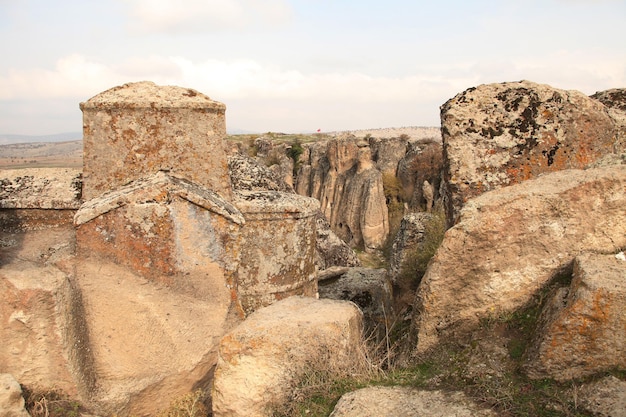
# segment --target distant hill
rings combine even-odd
[[[64,142],[69,141],[82,140],[82,132],[68,132],[49,135],[22,135],[0,134],[0,145],[23,143],[57,142]]]

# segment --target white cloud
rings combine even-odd
[[[153,33],[202,33],[226,30],[239,30],[251,27],[282,24],[290,20],[291,10],[286,0],[266,0],[262,2],[255,0],[123,0],[130,5],[131,29],[135,31]]]

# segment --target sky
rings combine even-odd
[[[300,133],[410,126],[439,126],[439,106],[465,89],[487,83],[527,80],[590,94],[611,88],[626,88],[626,0],[299,0],[0,0],[0,134],[42,135],[82,131],[82,115],[78,104],[101,92],[124,83],[147,80],[160,84],[193,88],[226,105],[227,131]]]

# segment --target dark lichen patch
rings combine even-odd
[[[482,136],[491,138],[492,140],[494,137],[501,136],[504,132],[504,128],[500,126],[496,128],[494,128],[490,126],[490,127],[486,128],[482,128],[481,132]]]
[[[557,142],[553,147],[548,150],[543,150],[542,153],[547,158],[547,162],[548,166],[551,166],[554,162],[554,158],[556,154],[560,147],[561,143]]]

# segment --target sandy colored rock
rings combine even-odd
[[[460,392],[424,391],[408,387],[368,387],[343,395],[329,417],[462,417],[480,417],[497,416],[495,412],[480,407]]]
[[[590,412],[595,416],[604,417],[626,417],[626,381],[622,381],[615,377],[609,376],[597,381],[587,384],[581,388],[579,394],[581,402],[582,408]]]
[[[442,136],[446,158],[445,167],[449,223],[453,224],[458,218],[460,208],[470,199],[487,191],[518,183],[545,173],[566,169],[585,168],[604,156],[616,152],[617,139],[616,128],[604,105],[577,91],[566,91],[526,81],[482,85],[465,90],[441,106]]]
[[[573,279],[570,287],[561,289],[548,304],[541,319],[542,325],[536,335],[536,339],[527,359],[526,370],[532,378],[550,378],[561,380],[579,378],[626,366],[626,317],[623,310],[626,305],[626,262],[613,255],[583,254],[576,257],[573,269]]]
[[[343,274],[319,283],[319,297],[327,299],[352,301],[363,311],[366,335],[379,336],[382,340],[394,319],[393,303],[393,291],[391,282],[385,269],[358,268],[348,268]]]
[[[218,417],[264,417],[270,415],[272,406],[282,406],[288,400],[295,386],[306,371],[327,370],[333,366],[338,368],[360,366],[363,356],[359,353],[362,341],[362,314],[354,304],[347,302],[300,297],[291,297],[256,311],[220,341],[218,361],[214,377],[213,396],[213,416]]]
[[[619,165],[610,168],[560,171],[484,194],[469,201],[462,210],[457,224],[446,232],[443,242],[432,260],[419,288],[414,305],[414,328],[417,332],[417,351],[424,351],[433,347],[442,339],[463,335],[468,329],[476,326],[481,318],[493,317],[505,312],[511,312],[525,304],[533,295],[557,274],[567,268],[578,254],[587,251],[613,253],[626,245],[626,166]]]
[[[224,140],[226,135],[225,118],[225,105],[212,100],[207,96],[192,89],[170,86],[158,86],[151,82],[127,83],[100,93],[80,105],[83,115],[84,166],[83,170],[84,180],[83,195],[86,200],[94,198],[105,192],[114,190],[134,180],[152,175],[161,170],[186,179],[210,189],[227,199],[231,198],[231,186],[228,171]]]
[[[306,145],[306,151],[302,156],[303,164],[297,177],[296,190],[298,194],[313,197],[320,201],[322,212],[328,220],[334,232],[352,247],[364,246],[366,250],[380,248],[384,242],[389,230],[387,207],[382,182],[382,174],[375,166],[372,160],[371,151],[366,142],[362,143],[349,137]]]
[[[0,374],[0,417],[30,417],[29,413],[24,409],[25,402],[22,396],[22,390],[20,385],[11,374],[2,373],[4,374]]]
[[[81,170],[66,168],[26,168],[11,170],[0,170],[0,209],[76,209],[81,205],[81,190],[82,186],[81,175]]]

